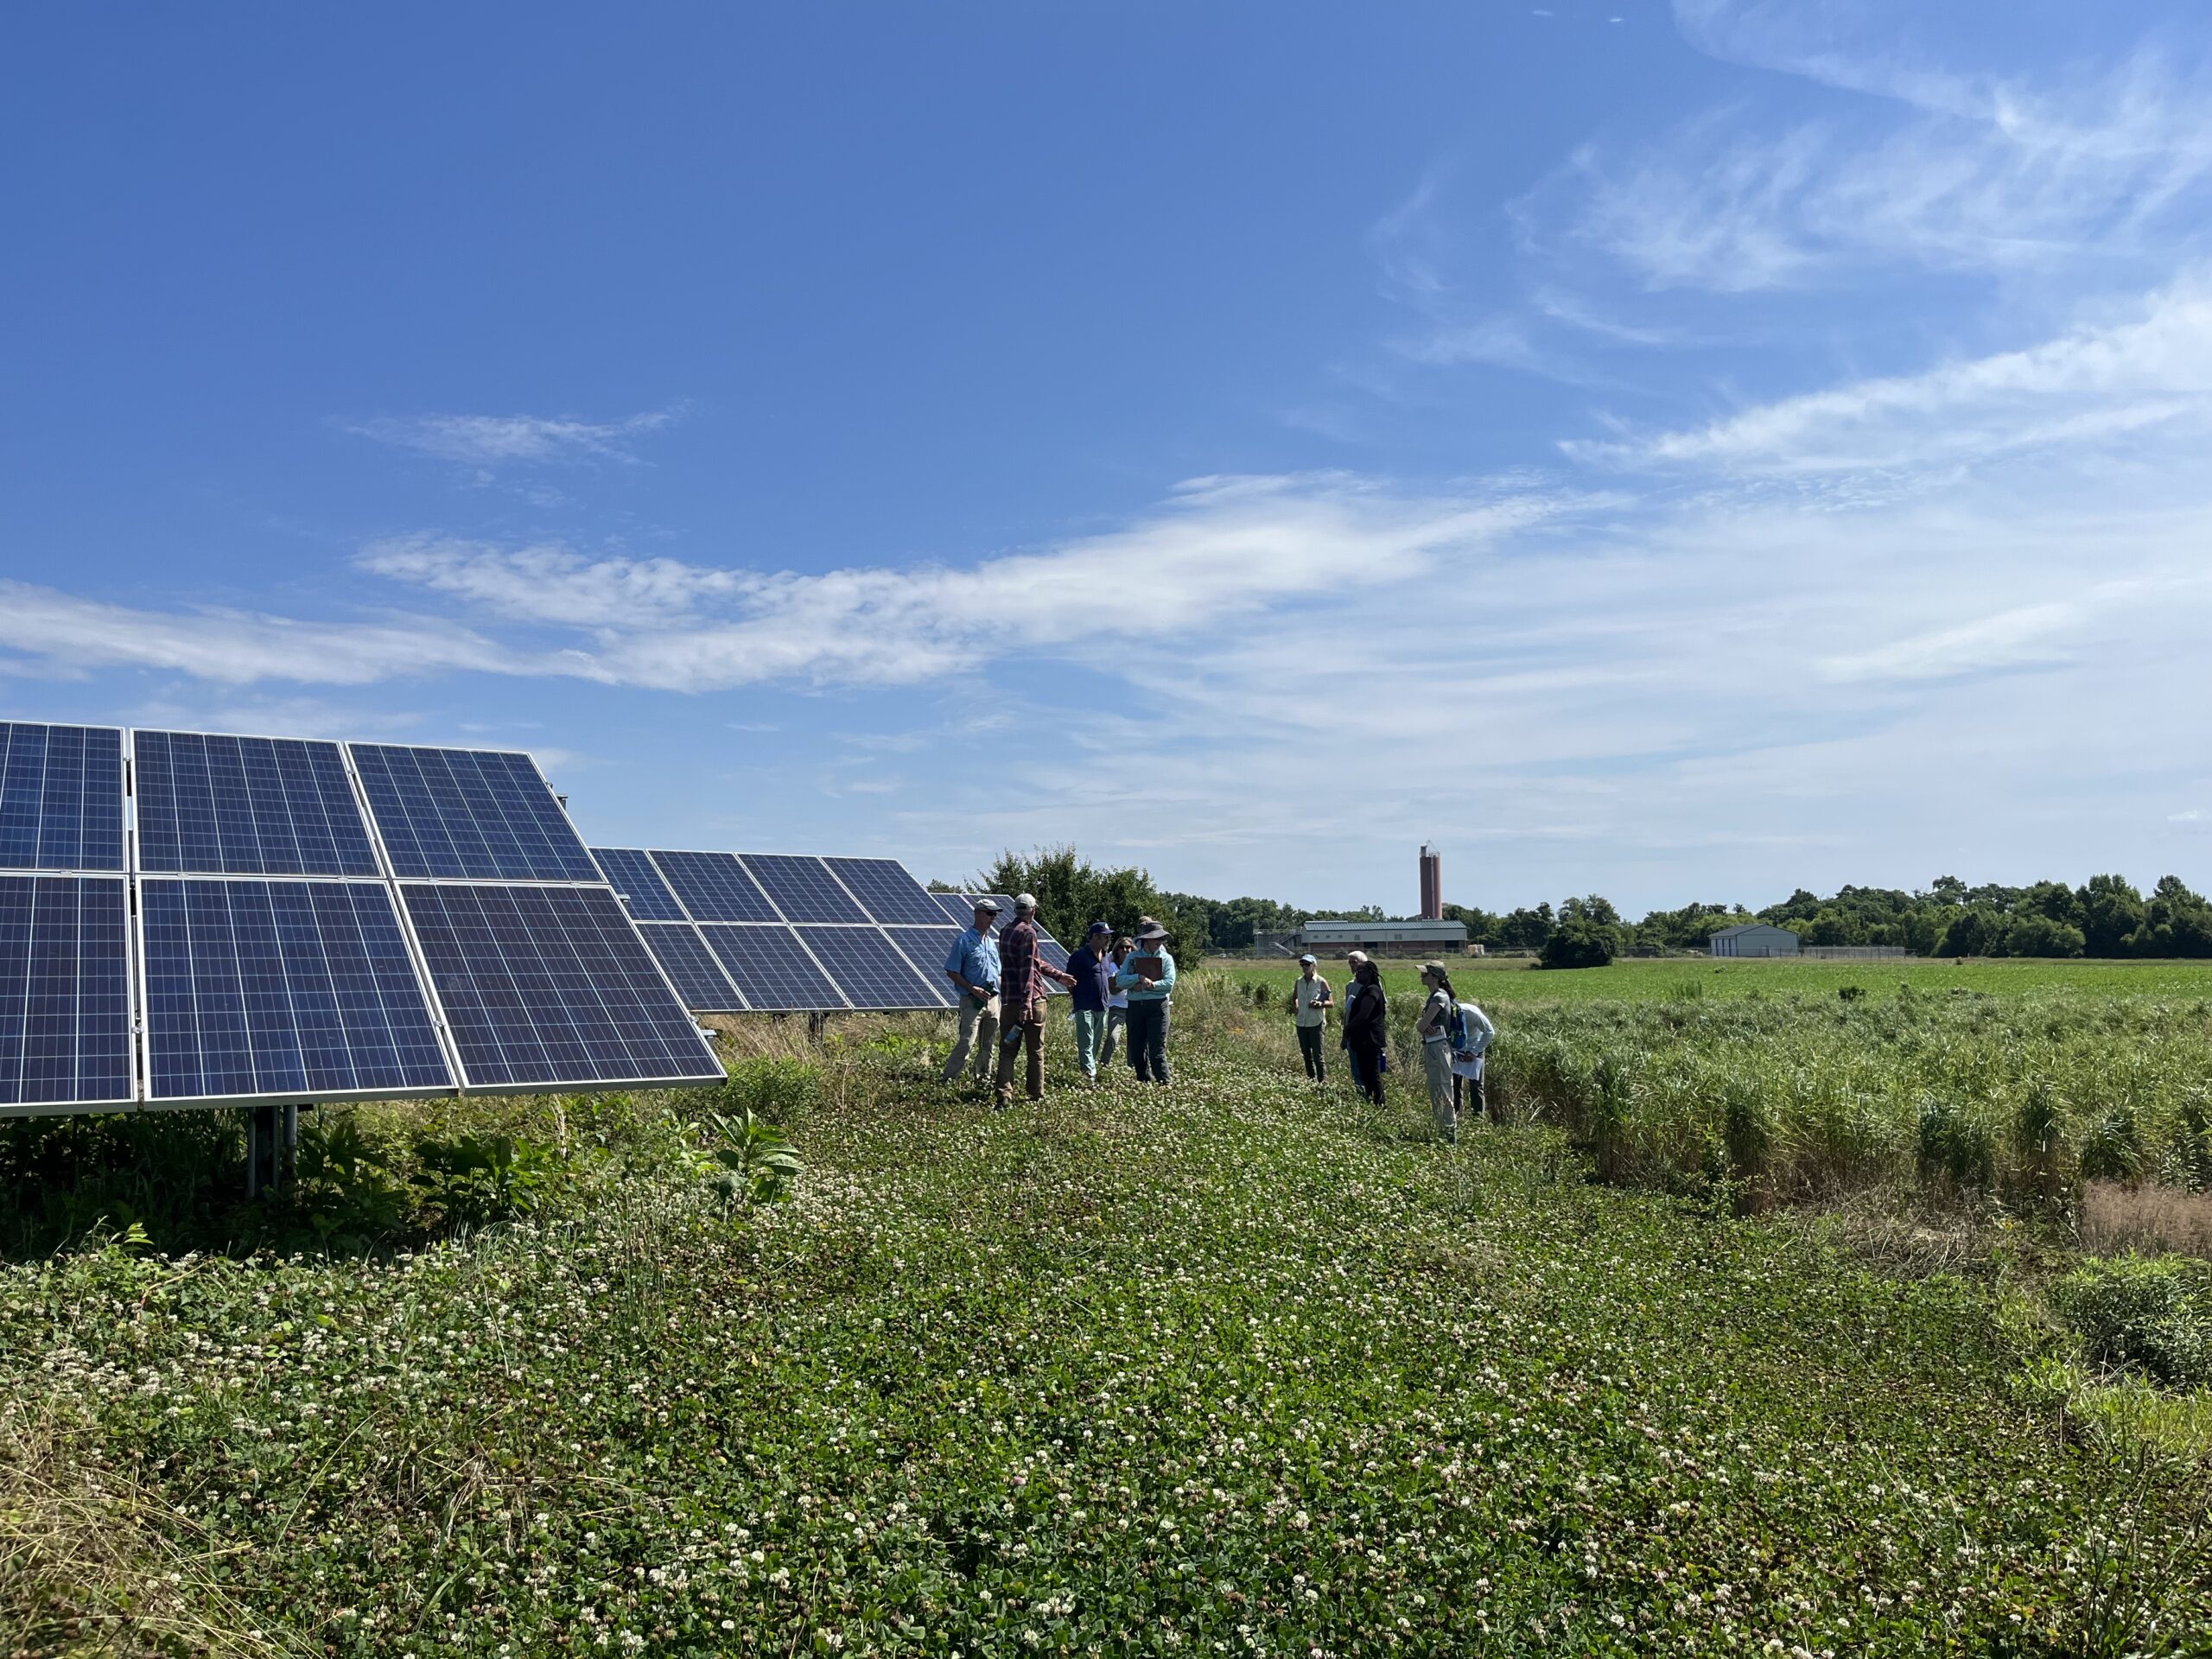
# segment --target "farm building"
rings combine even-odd
[[[1340,957],[1356,948],[1375,956],[1419,957],[1465,955],[1468,952],[1465,924],[1457,921],[1429,919],[1382,922],[1363,921],[1315,921],[1306,923],[1298,934],[1300,948],[1321,956]]]
[[[1710,938],[1710,954],[1715,957],[1762,957],[1800,955],[1799,936],[1793,931],[1764,923],[1751,923],[1732,926],[1714,933]]]

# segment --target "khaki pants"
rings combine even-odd
[[[1424,1041],[1422,1046],[1425,1072],[1435,1122],[1440,1132],[1446,1140],[1456,1140],[1457,1110],[1455,1080],[1452,1073],[1451,1047],[1447,1040]]]
[[[941,1076],[945,1083],[957,1083],[972,1052],[976,1083],[988,1085],[991,1082],[1001,1014],[1000,998],[995,995],[981,1003],[965,991],[960,993],[957,1040]]]
[[[1039,997],[1018,1020],[1008,1021],[1003,1027],[998,1051],[996,1075],[997,1096],[1001,1105],[1010,1103],[1013,1094],[1013,1077],[1017,1051],[1027,1045],[1027,1096],[1032,1102],[1043,1099],[1042,1046],[1045,1023],[1045,999]]]

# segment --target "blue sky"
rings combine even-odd
[[[2212,619],[2212,62],[2197,6],[1550,3],[1547,5],[15,8],[1,22],[0,710],[19,716],[529,747],[605,842],[887,853],[955,880],[1006,848],[1066,841],[1186,890],[1410,909],[1418,841],[1444,848],[1448,897],[1494,908],[1597,889],[1634,910],[1700,899],[1769,903],[1796,886],[2174,872],[2212,883],[2204,639]]]

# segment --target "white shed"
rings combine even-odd
[[[1793,931],[1764,923],[1748,923],[1725,928],[1710,937],[1710,954],[1714,957],[1763,957],[1800,955],[1800,937]]]

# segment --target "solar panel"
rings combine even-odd
[[[145,962],[148,1099],[177,1103],[273,1097],[287,1100],[449,1091],[454,1084],[386,888],[382,883],[248,880],[195,880],[156,876],[139,883]]]
[[[855,1008],[889,1010],[951,1007],[949,982],[925,977],[880,929],[871,926],[813,925],[797,929],[804,943],[825,968]]]
[[[671,922],[688,919],[683,908],[645,851],[640,849],[593,848],[591,854],[626,904],[631,916],[635,920]]]
[[[127,1105],[133,1094],[126,885],[121,876],[0,876],[0,1115],[46,1106]]]
[[[461,1062],[465,1086],[477,1090],[613,1084],[663,1086],[721,1080],[725,1074],[608,888],[457,884],[404,885],[400,891]]]
[[[932,895],[896,861],[889,859],[832,857],[824,861],[835,876],[858,899],[871,918],[880,924],[935,925],[943,913]]]
[[[139,869],[163,873],[376,876],[379,869],[339,745],[334,742],[142,730],[132,733]]]
[[[696,922],[773,922],[780,920],[773,906],[734,854],[725,853],[653,850],[652,860]]]
[[[760,1011],[799,1012],[842,1011],[849,1005],[790,927],[782,925],[702,924],[697,931],[743,995],[749,1008]]]
[[[648,922],[639,924],[639,931],[688,1007],[695,1013],[726,1013],[744,1011],[744,1001],[690,923]]]
[[[124,870],[122,733],[117,728],[0,721],[0,869],[119,872]]]
[[[835,879],[822,859],[810,856],[750,854],[741,855],[749,872],[786,919],[795,923],[867,922],[870,918]]]
[[[935,893],[931,895],[949,918],[963,929],[973,924],[973,906],[969,895],[955,893]]]
[[[600,882],[601,874],[529,755],[517,752],[488,752],[356,743],[347,747],[397,877]]]
[[[944,966],[963,930],[944,925],[931,926],[894,926],[884,930],[907,957],[932,985],[945,986],[948,997],[953,995],[950,982],[944,978]]]

